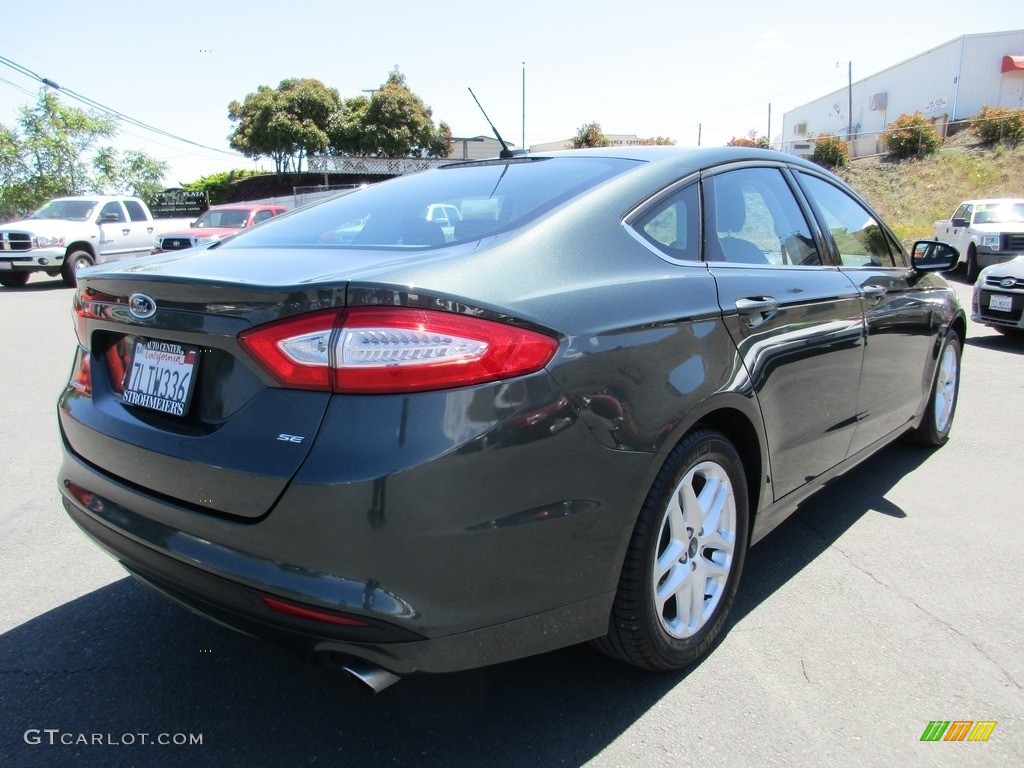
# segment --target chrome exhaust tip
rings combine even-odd
[[[400,677],[382,668],[367,664],[346,663],[342,665],[342,669],[356,679],[369,687],[376,695],[401,679]]]

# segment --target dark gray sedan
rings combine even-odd
[[[707,654],[723,631],[748,550],[816,489],[902,435],[934,447],[947,441],[955,410],[966,316],[939,274],[958,258],[950,246],[918,242],[909,255],[865,202],[834,176],[791,155],[739,148],[657,148],[576,151],[462,163],[382,183],[278,218],[211,249],[155,256],[82,271],[74,304],[79,348],[58,410],[65,455],[58,479],[65,506],[75,522],[140,580],[212,619],[251,634],[274,638],[348,669],[379,689],[400,674],[468,669],[587,641],[629,663],[653,670],[681,669]],[[437,206],[452,206],[460,216],[448,232],[428,217]],[[343,245],[336,232],[348,222],[360,222]]]

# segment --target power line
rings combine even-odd
[[[97,110],[115,119],[173,140],[201,148],[205,150],[218,153],[237,158],[239,153],[208,146],[145,123],[119,111],[108,107],[67,87],[63,87],[51,80],[5,57],[0,56],[0,62],[26,76],[37,81],[43,85],[61,92],[93,109]]]

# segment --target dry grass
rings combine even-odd
[[[957,205],[964,199],[988,197],[1024,197],[1024,147],[988,147],[978,144],[971,134],[963,132],[948,139],[937,154],[921,159],[893,161],[883,158],[866,158],[853,161],[838,173],[864,196],[907,245],[917,239],[931,238],[935,220],[949,217]]]

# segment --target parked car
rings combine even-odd
[[[189,228],[166,232],[157,238],[152,249],[152,253],[180,250],[205,245],[209,246],[227,236],[286,212],[289,209],[279,205],[255,204],[226,204],[211,207],[198,218]]]
[[[936,240],[950,244],[959,251],[968,281],[975,282],[981,268],[1012,260],[1024,254],[1024,199],[1003,198],[997,199],[966,200],[959,205],[950,219],[935,221],[934,236]]]
[[[974,321],[985,324],[1003,333],[1015,334],[1024,331],[1024,319],[1021,314],[1024,309],[1024,256],[1011,261],[984,268],[980,273],[973,289],[971,316]]]
[[[84,272],[73,306],[79,347],[57,411],[65,451],[58,482],[67,511],[79,526],[142,581],[223,624],[285,642],[348,670],[378,689],[402,674],[466,670],[590,640],[611,656],[650,670],[676,670],[702,659],[723,632],[749,545],[762,539],[811,493],[902,435],[934,447],[947,442],[955,412],[966,317],[949,285],[936,273],[955,263],[956,249],[935,242],[916,242],[909,255],[866,203],[842,182],[813,163],[765,149],[648,147],[587,150],[461,163],[384,182],[292,213],[196,254],[165,254]],[[442,203],[460,211],[450,241],[423,212]],[[344,222],[360,222],[345,245],[333,241]]]
[[[32,273],[43,272],[52,277],[61,276],[66,285],[75,287],[78,270],[93,264],[129,258],[150,253],[154,238],[162,232],[183,226],[188,220],[155,218],[146,203],[139,198],[116,196],[55,197],[22,221],[0,224],[0,285],[14,289],[26,285]]]

